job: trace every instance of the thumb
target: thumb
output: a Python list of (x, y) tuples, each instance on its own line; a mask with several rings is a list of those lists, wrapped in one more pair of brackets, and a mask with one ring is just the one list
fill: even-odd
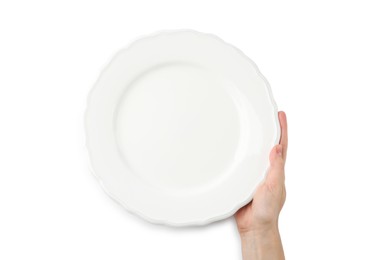
[(285, 162), (283, 158), (283, 146), (279, 144), (279, 145), (274, 146), (269, 155), (270, 165), (267, 177), (266, 176), (266, 181), (270, 183), (276, 184), (277, 183), (284, 182), (284, 177), (285, 179), (284, 172), (284, 166)]

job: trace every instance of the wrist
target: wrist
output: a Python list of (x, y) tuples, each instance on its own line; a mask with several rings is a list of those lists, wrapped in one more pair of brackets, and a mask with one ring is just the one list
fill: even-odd
[(271, 224), (273, 225), (261, 226), (263, 227), (252, 228), (248, 230), (243, 231), (239, 231), (241, 240), (254, 239), (261, 238), (265, 239), (267, 238), (271, 238), (277, 235), (278, 236), (279, 236), (279, 232), (278, 225), (276, 224)]
[(268, 224), (264, 223), (260, 225), (252, 225), (252, 227), (245, 228), (241, 229), (238, 230), (240, 235), (241, 239), (253, 236), (265, 236), (273, 233), (277, 233), (279, 232), (278, 225), (278, 220), (267, 223)]
[(281, 240), (278, 227), (276, 224), (271, 226), (254, 229), (249, 230), (240, 234), (243, 254), (244, 259), (266, 259), (283, 260), (284, 257)]

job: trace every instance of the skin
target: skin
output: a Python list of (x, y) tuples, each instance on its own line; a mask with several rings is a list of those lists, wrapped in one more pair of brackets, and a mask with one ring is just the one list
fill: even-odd
[(286, 197), (284, 168), (287, 154), (288, 139), (286, 114), (280, 111), (278, 115), (281, 127), (281, 135), (280, 144), (275, 146), (271, 151), (269, 157), (270, 164), (267, 176), (265, 180), (257, 189), (253, 198), (252, 202), (240, 209), (235, 215), (237, 225), (241, 240), (243, 260), (284, 260), (285, 258), (278, 227), (278, 221), (280, 212), (284, 204)]

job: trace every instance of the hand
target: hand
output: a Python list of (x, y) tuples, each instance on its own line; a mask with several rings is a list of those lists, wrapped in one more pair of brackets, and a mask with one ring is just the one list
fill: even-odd
[[(278, 231), (278, 220), (279, 214), (284, 204), (286, 196), (284, 168), (287, 152), (288, 140), (286, 116), (284, 112), (279, 112), (278, 114), (281, 127), (281, 135), (280, 144), (276, 145), (271, 151), (269, 156), (270, 164), (267, 175), (264, 181), (257, 189), (251, 202), (242, 208), (235, 214), (238, 229), (242, 239), (243, 249), (243, 255), (248, 254), (249, 259), (269, 259), (260, 257), (250, 257), (250, 250), (261, 250), (261, 246), (256, 243), (274, 243), (279, 253), (279, 258), (275, 258), (275, 251), (272, 259), (283, 259), (283, 254), (280, 237)], [(253, 244), (253, 248), (247, 251), (246, 245)], [(258, 252), (257, 255), (263, 254), (267, 252)], [(270, 249), (270, 244), (266, 246)], [(281, 253), (279, 247), (281, 247)]]

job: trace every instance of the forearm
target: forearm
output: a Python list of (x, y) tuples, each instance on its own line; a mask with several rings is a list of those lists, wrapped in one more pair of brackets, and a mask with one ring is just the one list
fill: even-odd
[(283, 260), (285, 259), (281, 240), (279, 232), (277, 227), (272, 228), (260, 231), (249, 231), (240, 235), (241, 237), (242, 248), (243, 260)]

